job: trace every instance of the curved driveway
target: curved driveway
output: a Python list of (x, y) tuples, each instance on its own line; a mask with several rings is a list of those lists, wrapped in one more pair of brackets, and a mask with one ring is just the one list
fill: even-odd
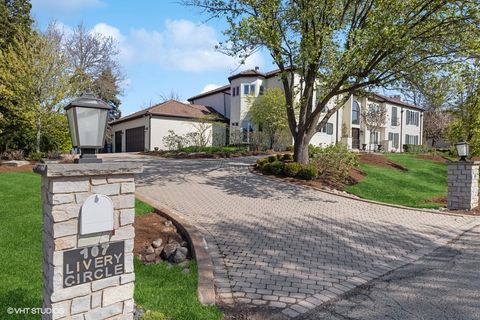
[(367, 281), (429, 253), (435, 248), (446, 243), (480, 222), (477, 218), (445, 215), (395, 208), (358, 201), (294, 185), (249, 172), (248, 165), (254, 162), (254, 158), (215, 160), (211, 159), (195, 160), (172, 160), (135, 156), (116, 158), (110, 157), (112, 161), (141, 161), (144, 165), (144, 172), (137, 181), (137, 192), (154, 199), (175, 210), (198, 227), (205, 237), (214, 262), (217, 296), (225, 303), (243, 303), (280, 308), (284, 315), (294, 317)]

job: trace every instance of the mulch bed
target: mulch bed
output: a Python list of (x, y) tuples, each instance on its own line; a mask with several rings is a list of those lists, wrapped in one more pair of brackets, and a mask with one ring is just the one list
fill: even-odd
[(143, 253), (146, 248), (156, 239), (161, 238), (163, 243), (167, 244), (171, 239), (181, 243), (185, 240), (177, 233), (176, 227), (166, 227), (165, 225), (166, 219), (155, 213), (150, 213), (135, 218), (134, 226), (135, 230), (134, 253), (136, 255)]
[(439, 162), (445, 163), (447, 160), (442, 157), (438, 155), (426, 154), (421, 154), (417, 155), (417, 158), (427, 160)]
[(33, 164), (29, 164), (31, 165), (27, 165), (18, 167), (4, 165), (0, 165), (0, 173), (9, 172), (33, 172), (33, 168), (34, 166)]
[(401, 165), (390, 160), (384, 156), (382, 155), (365, 153), (361, 153), (359, 157), (360, 164), (361, 163), (373, 165), (396, 169), (402, 171), (407, 171), (409, 170), (405, 167)]

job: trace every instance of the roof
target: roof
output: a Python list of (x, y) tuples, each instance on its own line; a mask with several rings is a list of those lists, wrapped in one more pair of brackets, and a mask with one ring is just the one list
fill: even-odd
[(402, 101), (400, 97), (392, 97), (381, 95), (377, 93), (372, 93), (372, 99), (381, 102), (386, 102), (392, 104), (398, 105), (422, 111), (424, 111), (424, 109), (415, 105), (409, 103), (404, 101)]
[(111, 122), (110, 124), (116, 124), (150, 115), (157, 116), (181, 118), (192, 119), (199, 119), (208, 116), (214, 116), (217, 121), (226, 121), (226, 118), (212, 108), (204, 105), (192, 104), (183, 103), (175, 100), (169, 100), (148, 108), (134, 113)]
[(192, 97), (187, 100), (189, 101), (193, 101), (193, 100), (201, 98), (207, 96), (225, 91), (228, 91), (227, 94), (231, 94), (229, 93), (230, 87), (230, 85), (228, 84), (212, 90), (201, 93)]

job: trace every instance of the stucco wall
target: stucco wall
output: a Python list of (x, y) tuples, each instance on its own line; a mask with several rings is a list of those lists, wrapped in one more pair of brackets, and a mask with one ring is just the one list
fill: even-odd
[(148, 117), (144, 117), (136, 119), (135, 119), (116, 124), (112, 125), (113, 139), (113, 152), (116, 152), (115, 147), (116, 142), (115, 139), (115, 132), (120, 130), (123, 132), (122, 137), (122, 151), (125, 152), (126, 148), (126, 136), (125, 131), (128, 129), (144, 126), (147, 130), (145, 132), (145, 148), (148, 148), (149, 142), (149, 133), (148, 129), (149, 125)]

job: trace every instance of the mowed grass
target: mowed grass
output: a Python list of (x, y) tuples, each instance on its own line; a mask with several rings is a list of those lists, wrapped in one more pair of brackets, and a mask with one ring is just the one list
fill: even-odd
[(419, 159), (413, 154), (386, 154), (385, 156), (391, 160), (400, 164), (409, 170), (405, 172), (396, 169), (364, 164), (359, 166), (367, 175), (361, 182), (355, 185), (347, 187), (345, 191), (367, 199), (388, 203), (420, 208), (438, 208), (444, 204), (436, 202), (433, 199), (446, 196), (447, 192), (447, 164), (429, 160)]
[[(40, 176), (33, 173), (17, 173), (0, 173), (0, 319), (40, 319), (40, 315), (25, 314), (7, 315), (6, 311), (8, 307), (19, 308), (40, 308), (42, 304), (42, 245), (41, 241), (42, 223), (40, 192)], [(196, 294), (198, 280), (195, 262), (191, 266), (191, 272), (185, 275), (179, 267), (172, 268), (164, 264), (145, 266), (136, 259), (135, 264), (136, 277), (135, 302), (152, 311), (145, 318), (152, 320), (175, 319), (220, 319), (224, 316), (215, 306), (204, 306), (199, 303)], [(152, 207), (138, 200), (135, 202), (137, 216), (154, 211)]]

